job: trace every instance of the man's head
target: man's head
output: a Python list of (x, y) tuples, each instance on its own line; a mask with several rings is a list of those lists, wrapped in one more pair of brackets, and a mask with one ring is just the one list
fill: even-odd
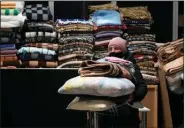
[(119, 37), (116, 37), (114, 38), (109, 42), (108, 49), (109, 56), (112, 56), (122, 58), (127, 51), (127, 41)]

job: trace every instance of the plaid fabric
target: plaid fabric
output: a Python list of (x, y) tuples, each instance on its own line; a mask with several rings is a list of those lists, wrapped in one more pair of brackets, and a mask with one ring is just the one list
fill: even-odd
[[(11, 60), (9, 61), (0, 61), (0, 66), (5, 67), (10, 66), (20, 67), (21, 65), (21, 61), (19, 60)], [(1, 68), (2, 67), (0, 67), (0, 68)]]
[(58, 62), (56, 61), (52, 62), (44, 61), (22, 61), (22, 63), (21, 67), (28, 68), (56, 68), (58, 66)]
[(20, 60), (26, 61), (33, 60), (44, 61), (42, 60), (49, 61), (56, 61), (57, 59), (57, 57), (52, 55), (47, 55), (36, 53), (23, 53), (25, 54), (20, 54), (19, 56)]
[(54, 50), (57, 51), (58, 49), (58, 44), (44, 43), (28, 43), (30, 44), (26, 44), (23, 46), (30, 47), (34, 47), (41, 48), (45, 48), (50, 50)]
[(15, 55), (3, 56), (1, 54), (0, 59), (2, 61), (9, 61), (18, 60), (17, 56)]
[(52, 16), (50, 10), (48, 6), (45, 6), (41, 4), (34, 4), (32, 5), (26, 5), (24, 9), (23, 14), (25, 17), (26, 15), (28, 20), (44, 21), (52, 20)]

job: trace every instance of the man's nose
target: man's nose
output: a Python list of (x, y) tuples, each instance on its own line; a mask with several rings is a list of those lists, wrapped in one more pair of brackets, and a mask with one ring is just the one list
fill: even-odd
[(112, 47), (111, 52), (115, 52), (115, 49), (113, 48)]

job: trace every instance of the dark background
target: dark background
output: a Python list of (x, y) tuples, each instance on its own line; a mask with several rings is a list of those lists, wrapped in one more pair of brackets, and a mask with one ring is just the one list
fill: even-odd
[[(82, 112), (66, 110), (66, 106), (70, 103), (75, 96), (67, 95), (61, 95), (57, 93), (57, 90), (63, 85), (65, 81), (72, 77), (77, 76), (77, 71), (73, 70), (28, 70), (24, 69), (22, 70), (1, 70), (1, 126), (6, 127), (14, 127), (18, 128), (37, 127), (41, 128), (42, 127), (54, 128), (58, 127), (62, 128), (77, 127), (81, 128), (85, 127), (86, 121), (86, 113)], [(152, 15), (154, 21), (151, 31), (156, 34), (156, 42), (167, 42), (172, 40), (172, 1), (165, 1), (161, 2), (157, 1), (148, 2), (144, 1), (133, 1), (129, 2), (125, 1), (119, 1), (117, 3), (119, 7), (136, 6), (147, 6)], [(54, 5), (54, 9), (55, 14), (54, 19), (61, 18), (61, 19), (72, 18), (86, 18), (87, 20), (89, 14), (88, 9), (88, 5), (97, 5), (102, 4), (109, 3), (109, 1), (62, 1), (55, 1)], [(170, 96), (170, 101), (172, 113), (173, 122), (174, 126), (178, 126), (184, 121), (183, 116), (183, 96), (178, 96), (173, 94), (169, 92)], [(43, 4), (48, 5), (48, 1), (26, 1), (26, 4), (39, 3)], [(184, 3), (180, 1), (179, 6), (179, 13), (183, 14)], [(184, 33), (183, 30), (179, 30), (180, 34)], [(160, 114), (160, 107), (159, 109), (159, 116)], [(160, 117), (159, 119), (159, 126), (160, 124)]]

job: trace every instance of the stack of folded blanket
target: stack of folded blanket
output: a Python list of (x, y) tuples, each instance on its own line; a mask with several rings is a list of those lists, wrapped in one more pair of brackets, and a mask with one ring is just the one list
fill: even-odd
[[(148, 9), (147, 7), (125, 7), (123, 8), (119, 8), (119, 9), (121, 15), (122, 21), (125, 25), (126, 23), (127, 29), (127, 33), (130, 35), (128, 36), (132, 36), (132, 34), (143, 33), (147, 34), (150, 33), (151, 25), (153, 22), (151, 14)], [(136, 38), (136, 39), (141, 37), (142, 38), (149, 38), (149, 39), (153, 37), (148, 36), (150, 35), (140, 36), (138, 35)]]
[[(92, 97), (96, 99), (97, 100), (112, 101), (114, 98), (114, 103), (115, 101), (115, 96), (117, 102), (123, 102), (123, 99), (119, 96), (123, 96), (125, 97), (124, 101), (128, 100), (129, 95), (135, 90), (135, 86), (132, 82), (136, 83), (136, 81), (133, 75), (135, 71), (134, 67), (132, 62), (114, 57), (105, 57), (105, 58), (95, 61), (90, 60), (86, 61), (83, 61), (80, 65), (79, 72), (79, 76), (72, 78), (65, 82), (65, 83), (58, 91), (59, 93), (64, 94), (69, 94), (78, 95), (83, 98), (86, 97), (88, 102)], [(81, 109), (80, 105), (81, 103), (77, 101), (73, 101), (68, 105), (68, 109)], [(112, 105), (109, 101), (110, 105), (109, 106), (105, 106), (107, 105), (101, 107), (101, 103), (99, 103), (99, 107), (97, 107), (98, 109), (92, 111), (101, 111), (109, 109), (113, 104)], [(86, 107), (85, 109), (83, 106), (83, 109), (88, 110), (92, 109), (90, 107)], [(104, 103), (103, 101), (102, 104)]]
[(159, 67), (164, 70), (165, 74), (166, 74), (166, 78), (169, 89), (173, 92), (177, 94), (181, 94), (184, 92), (183, 85), (184, 85), (183, 82), (182, 77), (184, 73), (183, 68), (184, 70), (184, 39), (179, 39), (174, 41), (166, 43), (158, 48), (157, 54)]
[(149, 41), (145, 40), (146, 41), (132, 41), (128, 42), (128, 49), (133, 55), (135, 59), (138, 66), (140, 67), (142, 75), (146, 82), (146, 84), (158, 84), (159, 82), (159, 80), (156, 65), (157, 61), (156, 56), (157, 58), (157, 49), (156, 42)]
[(20, 67), (21, 63), (18, 59), (17, 54), (17, 49), (20, 45), (23, 40), (22, 37), (22, 28), (24, 24), (26, 17), (22, 15), (22, 13), (24, 6), (24, 2), (8, 1), (1, 1), (1, 19), (0, 38), (0, 58), (1, 62), (0, 67), (3, 68), (15, 68)]
[(21, 48), (19, 49), (18, 53), (19, 57), (22, 62), (22, 67), (31, 68), (54, 68), (58, 66), (57, 58), (58, 42), (57, 37), (58, 39), (58, 34), (55, 30), (54, 26), (54, 22), (52, 20), (52, 16), (49, 7), (41, 4), (34, 4), (32, 5), (26, 5), (24, 9), (23, 15), (27, 16), (27, 21), (25, 22), (24, 29), (24, 35), (25, 41)]
[(125, 29), (125, 25), (121, 23), (121, 17), (119, 12), (117, 12), (118, 8), (116, 5), (112, 4), (106, 4), (102, 5), (90, 6), (88, 7), (91, 13), (90, 16), (90, 20), (92, 20), (94, 24), (94, 35), (95, 39), (94, 54), (94, 60), (99, 59), (106, 56), (107, 52), (108, 44), (111, 39), (115, 37), (119, 37), (122, 36), (123, 32), (123, 29)]
[(80, 19), (57, 19), (56, 24), (56, 31), (60, 33), (59, 42), (58, 59), (60, 67), (64, 68), (78, 68), (81, 61), (87, 60), (91, 60), (93, 55), (93, 47), (94, 43), (93, 30), (93, 26), (92, 22), (86, 20)]
[(137, 64), (140, 67), (142, 75), (146, 82), (146, 84), (158, 84), (159, 82), (158, 74), (157, 73), (157, 69), (155, 66), (156, 61), (157, 61), (156, 57), (157, 53), (157, 48), (155, 40), (156, 39), (155, 34), (152, 34), (150, 30), (150, 26), (152, 21), (152, 18), (150, 13), (147, 8), (148, 7), (125, 7), (123, 8), (119, 8), (120, 13), (122, 18), (122, 22), (125, 24), (127, 28), (126, 33), (123, 34), (123, 38), (127, 40), (128, 44), (128, 50), (133, 54)]

